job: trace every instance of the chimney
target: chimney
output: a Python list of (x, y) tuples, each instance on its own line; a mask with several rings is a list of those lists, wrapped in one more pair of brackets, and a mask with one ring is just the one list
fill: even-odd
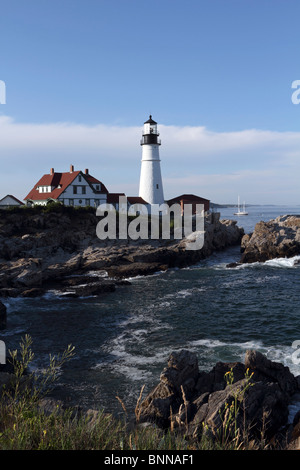
[(72, 165), (70, 165), (70, 173), (74, 172), (74, 166)]
[(85, 174), (88, 175), (89, 174), (89, 170), (87, 169), (85, 169)]
[(50, 175), (53, 175), (54, 173), (54, 168), (51, 168), (50, 171)]

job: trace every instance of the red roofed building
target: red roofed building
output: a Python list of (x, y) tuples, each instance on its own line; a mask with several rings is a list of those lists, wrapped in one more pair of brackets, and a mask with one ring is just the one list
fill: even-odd
[(58, 173), (51, 168), (50, 173), (43, 176), (24, 199), (27, 205), (45, 205), (51, 202), (59, 202), (69, 206), (90, 206), (97, 207), (99, 204), (107, 202), (108, 191), (104, 184), (90, 174), (87, 168), (84, 173), (81, 171), (74, 171), (74, 166), (71, 164), (69, 172)]
[(192, 213), (195, 214), (197, 213), (197, 205), (203, 205), (205, 210), (203, 211), (208, 212), (210, 208), (210, 201), (207, 199), (191, 194), (183, 194), (167, 201), (166, 201), (169, 206), (173, 205), (174, 204), (180, 204), (182, 209), (182, 213), (184, 210), (184, 204), (188, 204), (192, 205)]

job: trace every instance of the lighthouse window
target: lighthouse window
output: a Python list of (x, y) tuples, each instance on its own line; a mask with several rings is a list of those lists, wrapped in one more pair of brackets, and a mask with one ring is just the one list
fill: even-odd
[(159, 185), (157, 183), (156, 185), (156, 189), (159, 189)]

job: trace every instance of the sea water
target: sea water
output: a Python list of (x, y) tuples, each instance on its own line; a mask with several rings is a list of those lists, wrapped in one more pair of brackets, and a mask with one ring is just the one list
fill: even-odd
[[(293, 343), (300, 340), (300, 255), (289, 259), (280, 259), (233, 268), (227, 268), (226, 264), (240, 260), (240, 247), (233, 247), (217, 253), (189, 268), (175, 269), (130, 279), (132, 285), (119, 287), (115, 292), (96, 297), (74, 299), (59, 297), (54, 291), (40, 298), (2, 299), (8, 310), (6, 330), (0, 331), (0, 339), (5, 341), (7, 350), (17, 348), (21, 338), (28, 334), (32, 337), (35, 356), (32, 366), (37, 371), (49, 365), (49, 355), (61, 354), (71, 343), (75, 348), (76, 356), (62, 368), (53, 395), (72, 405), (79, 404), (85, 408), (104, 408), (106, 412), (123, 413), (116, 396), (122, 399), (129, 411), (134, 408), (142, 386), (145, 394), (156, 384), (171, 352), (184, 348), (197, 353), (200, 370), (208, 371), (219, 361), (244, 361), (246, 349), (258, 349), (270, 359), (287, 365), (293, 374), (300, 375), (300, 366), (295, 359)], [(249, 215), (241, 217), (233, 216), (234, 208), (221, 209), (221, 218), (233, 219), (249, 233), (260, 219), (267, 221), (280, 215), (300, 213), (300, 207), (255, 206), (247, 208)]]

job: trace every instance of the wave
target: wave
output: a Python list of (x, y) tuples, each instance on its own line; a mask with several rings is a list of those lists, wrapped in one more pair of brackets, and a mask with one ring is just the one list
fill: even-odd
[(228, 267), (228, 263), (223, 262), (210, 267), (211, 269), (218, 270), (238, 270), (249, 269), (260, 267), (265, 267), (288, 268), (297, 268), (300, 263), (300, 255), (296, 255), (293, 257), (288, 258), (286, 257), (282, 257), (276, 258), (262, 262), (256, 261), (258, 262), (249, 263), (237, 264), (231, 267)]
[(276, 258), (262, 262), (246, 263), (241, 265), (237, 267), (237, 269), (241, 268), (241, 269), (257, 267), (266, 267), (287, 268), (293, 268), (297, 267), (300, 263), (300, 255), (296, 255), (293, 257), (288, 258), (286, 257), (282, 257)]
[(264, 264), (268, 266), (276, 267), (289, 268), (293, 268), (300, 264), (300, 255), (296, 255), (296, 256), (289, 258), (274, 258), (276, 259), (266, 261)]

